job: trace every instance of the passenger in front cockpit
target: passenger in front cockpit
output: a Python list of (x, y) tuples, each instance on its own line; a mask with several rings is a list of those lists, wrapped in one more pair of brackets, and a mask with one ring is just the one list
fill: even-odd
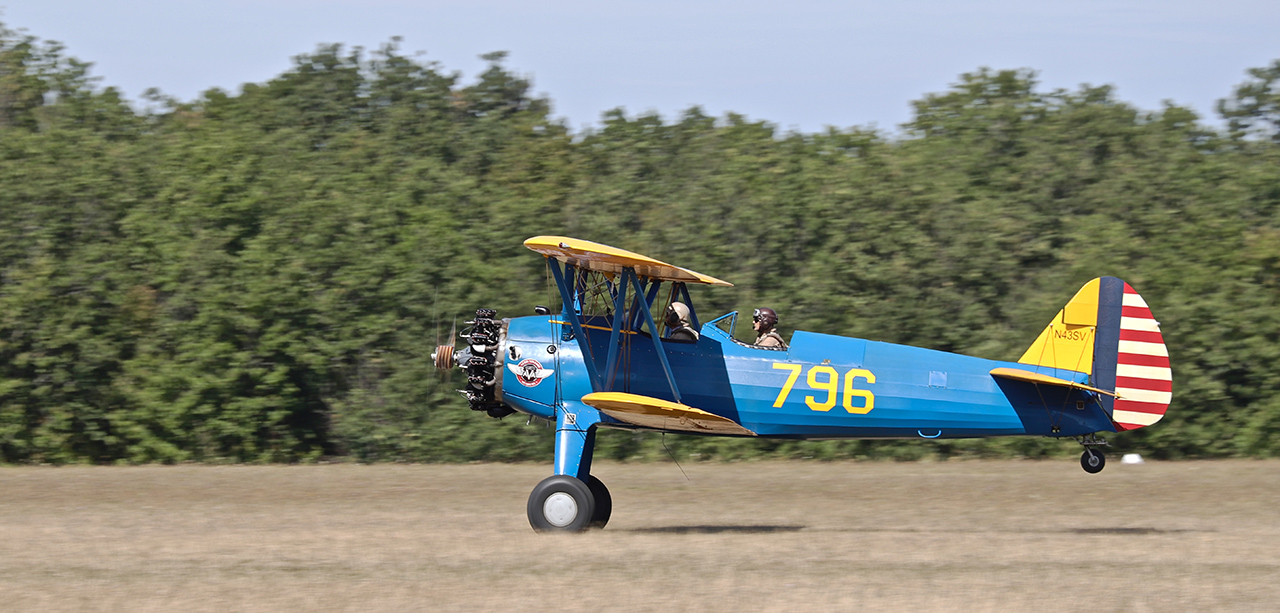
[(677, 301), (669, 305), (666, 311), (664, 320), (668, 330), (668, 340), (689, 341), (695, 341), (699, 340), (699, 334), (692, 326), (690, 322), (690, 312), (688, 306)]

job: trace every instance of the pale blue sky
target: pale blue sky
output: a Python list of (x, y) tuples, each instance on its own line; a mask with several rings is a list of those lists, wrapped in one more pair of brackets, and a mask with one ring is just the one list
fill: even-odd
[(632, 115), (654, 109), (669, 119), (695, 103), (717, 116), (729, 110), (801, 131), (872, 125), (888, 131), (910, 118), (910, 101), (947, 88), (960, 74), (982, 67), (1036, 69), (1044, 89), (1092, 84), (1116, 85), (1120, 99), (1152, 111), (1170, 99), (1216, 122), (1213, 104), (1246, 78), (1244, 70), (1280, 59), (1280, 0), (1049, 0), (945, 2), (917, 0), (670, 1), (620, 2), (578, 0), (439, 2), (428, 0), (0, 0), (0, 21), (43, 39), (63, 41), (72, 55), (95, 64), (93, 74), (135, 100), (150, 86), (187, 101), (213, 86), (236, 92), (243, 83), (266, 81), (291, 67), (291, 57), (331, 42), (375, 48), (393, 36), (402, 36), (404, 52), (419, 51), (470, 81), (484, 66), (478, 55), (495, 50), (510, 50), (507, 66), (533, 79), (536, 91), (552, 98), (555, 116), (567, 118), (575, 130), (597, 123), (602, 112), (621, 105)]

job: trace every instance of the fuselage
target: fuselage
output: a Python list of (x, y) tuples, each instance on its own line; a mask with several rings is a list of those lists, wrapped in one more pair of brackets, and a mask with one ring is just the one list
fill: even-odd
[[(801, 331), (795, 332), (788, 350), (755, 347), (735, 340), (715, 324), (703, 325), (698, 342), (662, 341), (677, 389), (673, 390), (647, 332), (627, 331), (613, 373), (605, 372), (612, 321), (605, 317), (584, 318), (587, 358), (562, 316), (550, 315), (506, 319), (498, 400), (521, 412), (554, 420), (557, 408), (574, 402), (593, 391), (584, 359), (592, 359), (607, 389), (677, 401), (732, 420), (762, 437), (813, 439), (856, 438), (955, 438), (1023, 435), (1076, 436), (1115, 428), (1089, 391), (1033, 385), (992, 377), (991, 369), (1021, 365), (914, 347)], [(1081, 383), (1089, 377), (1085, 374), (1058, 370), (1054, 375)], [(604, 416), (600, 426), (633, 427)]]

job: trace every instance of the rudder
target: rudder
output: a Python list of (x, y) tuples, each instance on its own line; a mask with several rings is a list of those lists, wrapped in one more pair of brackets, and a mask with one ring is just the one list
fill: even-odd
[(1144, 299), (1128, 284), (1118, 279), (1110, 278), (1120, 294), (1118, 313), (1108, 315), (1108, 327), (1115, 326), (1117, 340), (1114, 355), (1114, 372), (1112, 384), (1119, 397), (1111, 401), (1110, 414), (1119, 431), (1130, 430), (1154, 424), (1163, 417), (1172, 398), (1172, 373), (1168, 352), (1158, 323)]

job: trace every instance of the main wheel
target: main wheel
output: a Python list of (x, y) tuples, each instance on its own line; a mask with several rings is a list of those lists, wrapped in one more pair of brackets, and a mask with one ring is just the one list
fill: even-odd
[(536, 532), (578, 532), (586, 530), (593, 519), (595, 509), (594, 498), (588, 486), (576, 478), (564, 475), (554, 475), (540, 482), (533, 490), (527, 503), (527, 512), (530, 523)]
[(1102, 452), (1092, 449), (1086, 449), (1081, 458), (1081, 465), (1084, 470), (1091, 474), (1095, 474), (1101, 471), (1105, 466), (1105, 457)]
[(594, 510), (588, 527), (591, 529), (602, 529), (608, 522), (611, 515), (612, 505), (611, 496), (605, 485), (594, 475), (590, 475), (586, 483), (594, 499)]

